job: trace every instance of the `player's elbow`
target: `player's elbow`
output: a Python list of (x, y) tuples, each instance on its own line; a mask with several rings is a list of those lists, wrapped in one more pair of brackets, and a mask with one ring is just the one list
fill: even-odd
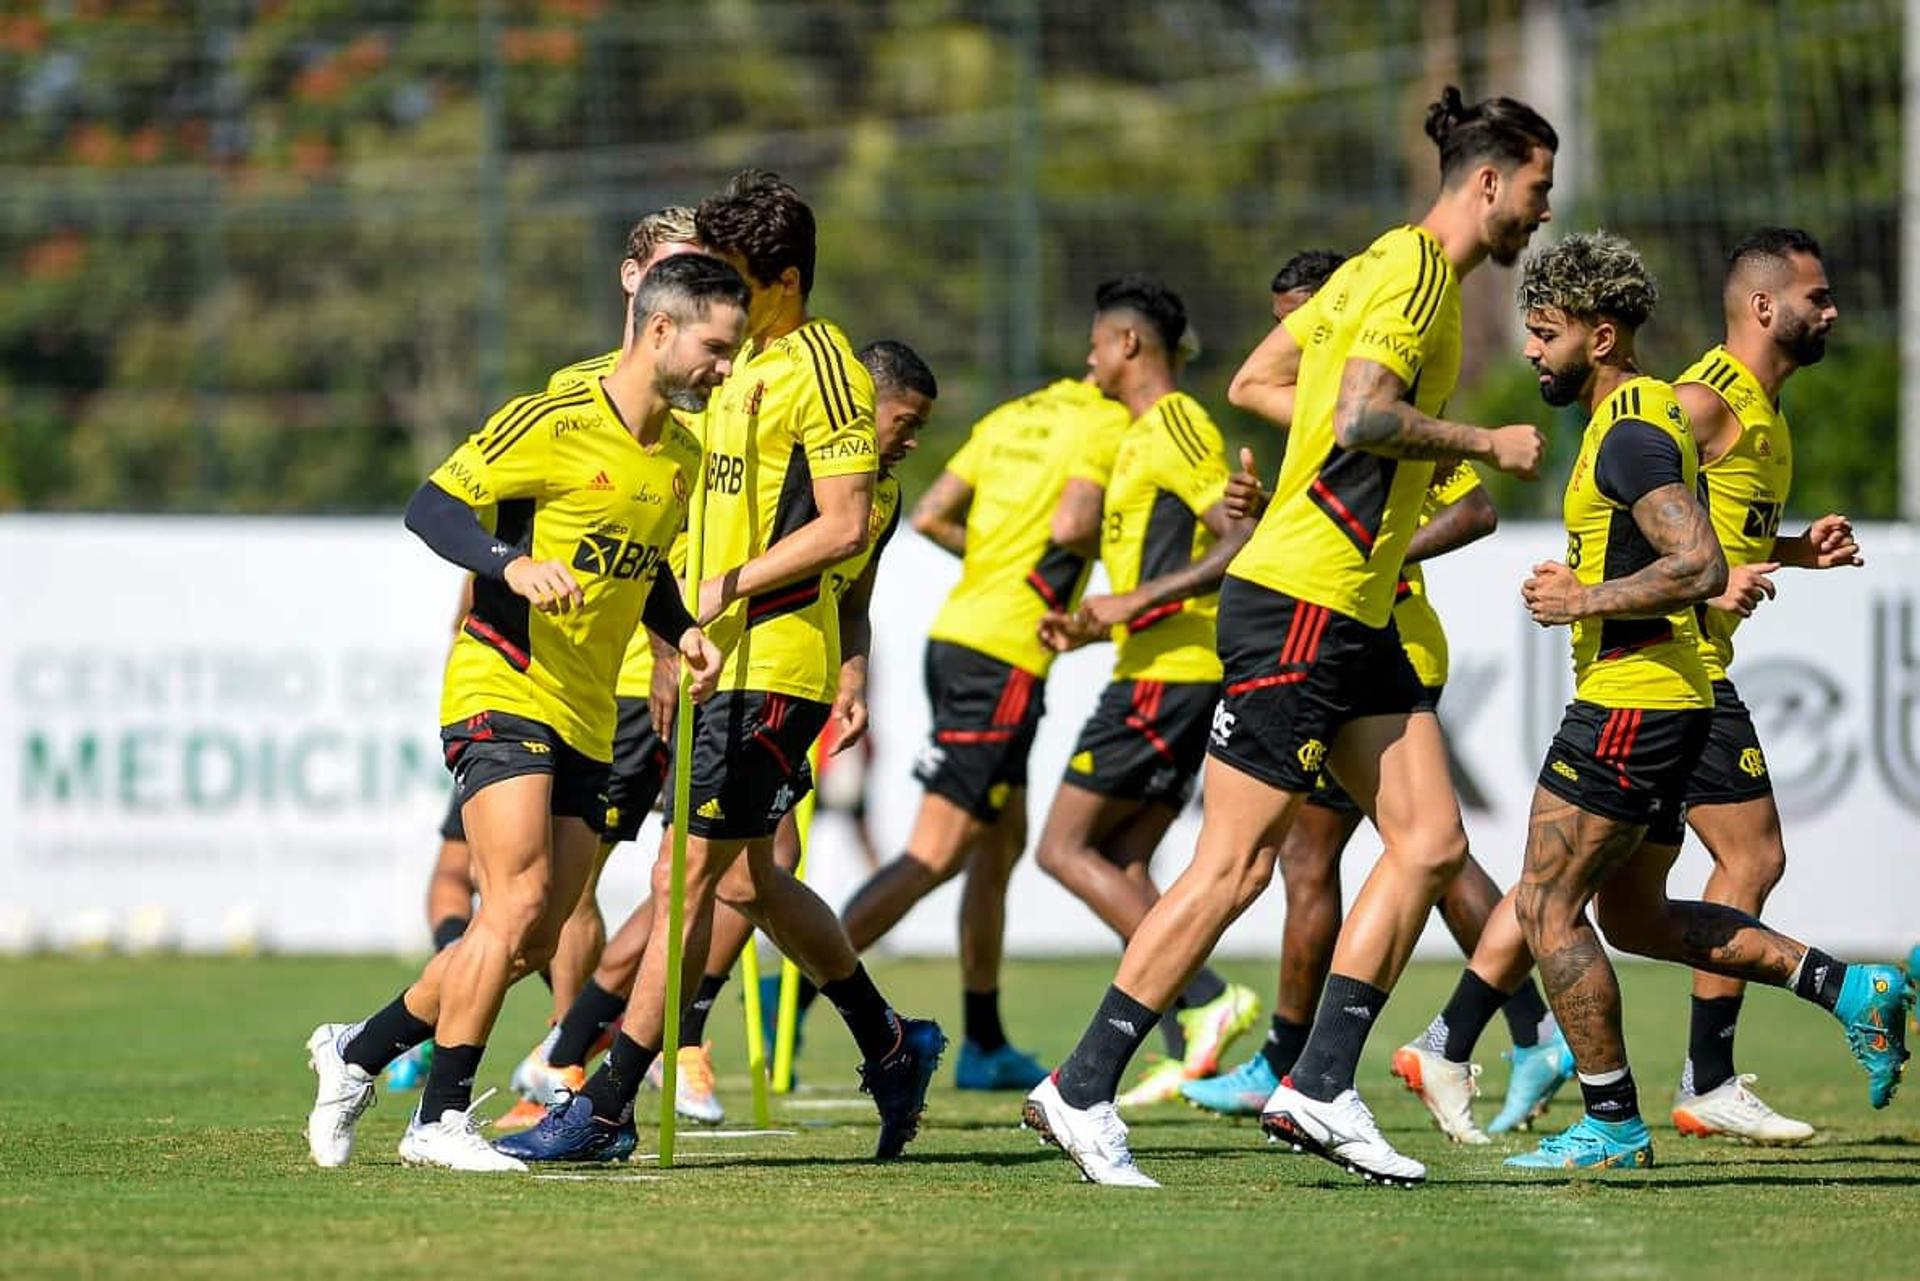
[(826, 550), (831, 559), (836, 562), (853, 556), (865, 550), (870, 539), (868, 522), (864, 514), (858, 511), (837, 511), (821, 515), (822, 533), (827, 544)]
[(1362, 402), (1343, 399), (1336, 403), (1332, 426), (1335, 441), (1342, 449), (1351, 450), (1363, 448), (1368, 444), (1368, 425), (1372, 417), (1367, 406)]
[(1227, 392), (1228, 402), (1236, 408), (1249, 412), (1256, 412), (1259, 382), (1258, 378), (1243, 366), (1234, 376), (1229, 385)]
[(1687, 597), (1690, 603), (1698, 603), (1720, 595), (1726, 589), (1729, 578), (1729, 568), (1723, 552), (1716, 541), (1708, 549), (1686, 557), (1678, 568), (1687, 586)]

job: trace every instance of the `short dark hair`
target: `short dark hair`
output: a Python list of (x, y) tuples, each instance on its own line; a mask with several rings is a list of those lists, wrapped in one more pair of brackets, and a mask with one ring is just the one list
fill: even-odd
[(1439, 100), (1429, 106), (1424, 129), (1439, 149), (1443, 183), (1452, 184), (1470, 168), (1491, 160), (1506, 170), (1528, 162), (1536, 146), (1557, 153), (1558, 137), (1552, 126), (1530, 106), (1515, 99), (1494, 96), (1468, 106), (1457, 86), (1447, 85)]
[(1347, 256), (1337, 251), (1322, 249), (1313, 249), (1295, 253), (1275, 274), (1270, 285), (1270, 293), (1282, 293), (1300, 289), (1315, 293), (1345, 261)]
[(1132, 273), (1105, 282), (1096, 289), (1096, 315), (1118, 310), (1130, 310), (1141, 316), (1152, 328), (1169, 358), (1173, 356), (1187, 327), (1186, 312), (1181, 298), (1156, 278), (1144, 274)]
[(931, 399), (938, 399), (938, 386), (934, 373), (922, 358), (906, 343), (895, 340), (879, 340), (869, 343), (857, 352), (857, 358), (873, 377), (878, 396), (906, 391), (917, 392)]
[(1732, 248), (1727, 257), (1726, 274), (1729, 279), (1742, 271), (1761, 266), (1791, 268), (1790, 254), (1802, 254), (1823, 261), (1823, 253), (1819, 242), (1804, 230), (1792, 227), (1764, 226), (1749, 233)]
[(798, 270), (802, 295), (810, 293), (816, 262), (816, 225), (812, 211), (792, 185), (773, 173), (749, 168), (737, 174), (719, 194), (704, 199), (696, 210), (695, 225), (698, 241), (715, 253), (739, 255), (756, 284), (771, 285), (789, 266)]
[(749, 306), (750, 290), (738, 272), (726, 262), (707, 253), (692, 252), (675, 255), (656, 264), (642, 277), (634, 296), (634, 314), (637, 320), (658, 311), (666, 314), (678, 324), (705, 318), (714, 303), (732, 304), (744, 310)]

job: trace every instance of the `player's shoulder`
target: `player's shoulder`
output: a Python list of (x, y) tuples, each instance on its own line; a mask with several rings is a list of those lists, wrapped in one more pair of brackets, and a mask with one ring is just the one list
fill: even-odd
[(490, 456), (527, 440), (554, 440), (600, 426), (603, 415), (591, 388), (585, 384), (575, 384), (556, 390), (542, 390), (513, 397), (493, 413), (477, 441)]
[(1188, 465), (1200, 465), (1220, 457), (1225, 447), (1221, 433), (1203, 405), (1185, 392), (1175, 391), (1161, 398), (1141, 422), (1164, 451), (1170, 451)]
[(783, 376), (779, 390), (800, 405), (819, 405), (836, 426), (843, 426), (864, 413), (871, 413), (874, 397), (872, 377), (856, 357), (850, 341), (837, 325), (823, 318), (815, 318), (771, 343), (769, 351), (781, 359)]
[(549, 393), (556, 393), (584, 384), (593, 379), (603, 377), (612, 371), (618, 363), (621, 353), (618, 348), (559, 368), (550, 374), (546, 388)]
[(1621, 422), (1638, 421), (1668, 432), (1686, 435), (1691, 431), (1688, 418), (1676, 395), (1674, 385), (1662, 379), (1644, 375), (1630, 379), (1609, 396), (1603, 407), (1604, 419), (1610, 425)]

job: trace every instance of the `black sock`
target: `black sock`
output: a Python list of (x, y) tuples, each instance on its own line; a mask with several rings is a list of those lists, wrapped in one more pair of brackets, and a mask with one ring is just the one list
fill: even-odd
[(799, 977), (797, 1012), (802, 1013), (807, 1012), (817, 999), (820, 993), (820, 988), (802, 972)]
[(540, 978), (551, 994), (553, 986), (550, 970), (546, 968), (542, 968), (538, 973)]
[(1599, 1084), (1591, 1083), (1584, 1074), (1579, 1079), (1586, 1112), (1596, 1120), (1614, 1123), (1632, 1120), (1640, 1116), (1637, 1097), (1637, 1089), (1630, 1068), (1623, 1068), (1616, 1079)]
[(585, 1085), (582, 1093), (592, 1101), (593, 1115), (601, 1121), (617, 1124), (630, 1118), (633, 1103), (646, 1073), (659, 1054), (658, 1050), (642, 1046), (620, 1030), (615, 1035), (607, 1057)]
[(963, 991), (963, 1022), (965, 1039), (979, 1049), (990, 1052), (1004, 1047), (1007, 1042), (998, 1007), (998, 989), (983, 992)]
[(717, 997), (728, 981), (729, 975), (703, 975), (691, 1003), (682, 1015), (680, 1027), (680, 1047), (697, 1047), (702, 1045), (706, 1023)]
[(848, 977), (820, 985), (820, 993), (832, 1002), (848, 1026), (864, 1059), (870, 1062), (878, 1061), (893, 1051), (900, 1042), (900, 1028), (898, 1020), (861, 964)]
[(1688, 1056), (1683, 1072), (1682, 1089), (1692, 1095), (1706, 1094), (1735, 1076), (1733, 1052), (1736, 1026), (1743, 999), (1737, 996), (1704, 999), (1692, 997)]
[(1830, 1012), (1835, 1011), (1848, 966), (1817, 948), (1809, 947), (1793, 981), (1793, 989), (1796, 995), (1819, 1005)]
[(1334, 974), (1328, 977), (1318, 1012), (1307, 1042), (1289, 1075), (1294, 1087), (1307, 1097), (1325, 1103), (1353, 1086), (1358, 1060), (1369, 1035), (1388, 998), (1387, 992), (1360, 980)]
[(1311, 1025), (1287, 1021), (1275, 1013), (1271, 1019), (1269, 1030), (1260, 1051), (1277, 1080), (1282, 1079), (1291, 1072), (1308, 1038)]
[(1227, 986), (1224, 980), (1208, 967), (1203, 966), (1181, 993), (1180, 1004), (1188, 1008), (1208, 1004), (1225, 994)]
[(378, 1074), (402, 1054), (428, 1040), (434, 1033), (433, 1025), (415, 1017), (405, 1008), (403, 993), (368, 1019), (342, 1049), (342, 1056), (345, 1061), (361, 1067), (370, 1074)]
[(1469, 968), (1463, 970), (1454, 990), (1442, 1012), (1429, 1027), (1425, 1035), (1425, 1046), (1451, 1063), (1468, 1063), (1479, 1038), (1493, 1017), (1508, 1000), (1507, 994), (1487, 983)]
[(621, 1018), (627, 1003), (627, 998), (604, 989), (590, 978), (559, 1024), (559, 1034), (548, 1053), (549, 1065), (556, 1068), (583, 1066), (592, 1046), (606, 1030)]
[(471, 1104), (473, 1085), (481, 1059), (485, 1051), (485, 1045), (466, 1045), (446, 1046), (435, 1042), (432, 1062), (422, 1092), (419, 1115), (427, 1124), (435, 1123), (447, 1111), (465, 1112)]
[(1159, 1020), (1158, 1028), (1166, 1055), (1172, 1059), (1183, 1059), (1186, 1051), (1186, 1040), (1183, 1026), (1179, 1022), (1177, 1015), (1185, 1007), (1183, 998), (1176, 998), (1173, 1008)]
[(470, 923), (470, 918), (455, 915), (446, 917), (432, 927), (432, 938), (436, 952), (443, 950), (463, 936)]
[(1063, 1100), (1071, 1107), (1082, 1108), (1114, 1100), (1125, 1068), (1161, 1016), (1114, 986), (1110, 986), (1082, 1039), (1054, 1075)]
[(1551, 1015), (1534, 980), (1529, 976), (1507, 1000), (1502, 1009), (1514, 1046), (1521, 1049), (1534, 1048), (1540, 1044), (1543, 1031)]

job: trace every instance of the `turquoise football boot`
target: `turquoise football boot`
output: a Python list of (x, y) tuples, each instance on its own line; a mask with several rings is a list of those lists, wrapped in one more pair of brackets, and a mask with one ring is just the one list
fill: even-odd
[(1563, 1036), (1557, 1030), (1551, 1039), (1529, 1048), (1515, 1047), (1504, 1055), (1513, 1063), (1503, 1107), (1488, 1126), (1488, 1134), (1499, 1134), (1528, 1128), (1533, 1118), (1544, 1112), (1551, 1099), (1574, 1075), (1573, 1055)]
[(1508, 1167), (1531, 1170), (1647, 1169), (1653, 1167), (1654, 1159), (1650, 1134), (1643, 1120), (1638, 1118), (1623, 1122), (1604, 1122), (1584, 1114), (1581, 1119), (1567, 1130), (1544, 1139), (1534, 1151), (1508, 1158), (1504, 1163)]
[(1877, 1109), (1887, 1106), (1899, 1086), (1909, 1054), (1905, 1044), (1906, 1023), (1914, 994), (1907, 976), (1893, 965), (1849, 964), (1834, 1013), (1844, 1026), (1850, 1052), (1868, 1073), (1871, 1105)]

